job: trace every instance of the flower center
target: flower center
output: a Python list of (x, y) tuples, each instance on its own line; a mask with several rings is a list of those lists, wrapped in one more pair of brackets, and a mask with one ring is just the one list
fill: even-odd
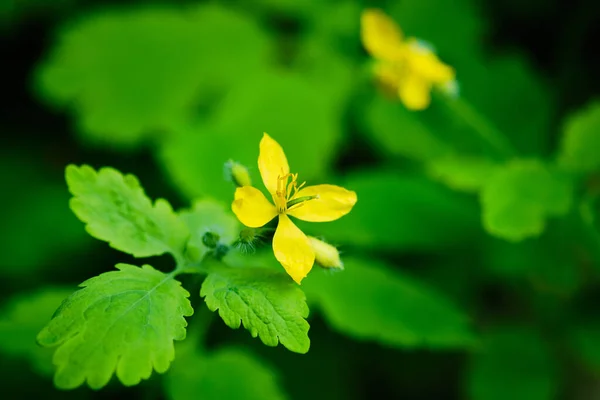
[(275, 204), (279, 213), (284, 213), (294, 206), (299, 206), (306, 201), (316, 198), (318, 196), (305, 196), (297, 198), (294, 198), (299, 190), (307, 183), (305, 182), (298, 184), (297, 180), (298, 174), (287, 173), (289, 174), (283, 174), (278, 176), (277, 185), (277, 189), (275, 195)]

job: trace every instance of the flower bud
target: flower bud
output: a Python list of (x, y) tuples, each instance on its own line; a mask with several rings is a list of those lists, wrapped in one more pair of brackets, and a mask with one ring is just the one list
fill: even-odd
[(329, 244), (308, 235), (309, 242), (315, 254), (315, 259), (316, 263), (325, 268), (330, 268), (343, 269), (343, 264), (340, 258), (338, 250), (333, 246)]
[(205, 232), (202, 238), (202, 241), (205, 246), (209, 248), (214, 249), (219, 244), (220, 236), (216, 233), (208, 231), (209, 232)]
[(248, 186), (252, 185), (251, 179), (247, 168), (243, 165), (239, 163), (232, 160), (225, 163), (225, 169), (226, 173), (230, 180), (234, 182), (235, 185), (239, 187)]
[(262, 237), (261, 230), (254, 228), (245, 228), (241, 230), (237, 240), (235, 241), (234, 246), (243, 253), (253, 253), (255, 250), (257, 244), (261, 241)]

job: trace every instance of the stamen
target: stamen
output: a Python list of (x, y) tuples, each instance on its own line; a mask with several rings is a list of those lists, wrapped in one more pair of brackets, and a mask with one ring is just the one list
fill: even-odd
[(286, 207), (288, 210), (292, 207), (297, 205), (299, 206), (310, 200), (319, 198), (318, 197), (318, 195), (315, 195), (311, 196), (305, 196), (293, 199), (287, 202)]

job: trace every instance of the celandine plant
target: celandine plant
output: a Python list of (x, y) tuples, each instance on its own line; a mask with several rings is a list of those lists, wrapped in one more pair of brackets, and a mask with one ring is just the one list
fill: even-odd
[(163, 374), (175, 358), (174, 341), (186, 338), (186, 318), (194, 313), (189, 300), (190, 295), (176, 278), (181, 273), (197, 273), (206, 275), (200, 292), (210, 310), (217, 311), (227, 325), (235, 329), (242, 325), (266, 345), (275, 346), (279, 343), (299, 354), (309, 350), (307, 307), (304, 294), (298, 285), (316, 261), (325, 267), (341, 268), (342, 264), (335, 247), (304, 234), (290, 219), (288, 215), (308, 221), (332, 221), (348, 213), (356, 202), (356, 193), (331, 185), (303, 186), (297, 184), (297, 175), (290, 173), (286, 157), (280, 145), (265, 133), (261, 142), (258, 163), (263, 181), (273, 198), (273, 206), (258, 189), (253, 187), (243, 167), (236, 163), (228, 165), (236, 183), (243, 184), (236, 191), (232, 209), (242, 223), (251, 228), (261, 227), (278, 215), (279, 222), (273, 238), (273, 253), (289, 275), (270, 268), (235, 267), (228, 264), (226, 255), (232, 245), (252, 241), (258, 233), (242, 229), (227, 209), (218, 202), (207, 200), (196, 202), (191, 210), (174, 211), (166, 200), (160, 199), (152, 203), (134, 176), (124, 175), (112, 168), (103, 168), (97, 171), (86, 165), (67, 167), (66, 180), (73, 196), (70, 206), (92, 236), (108, 242), (114, 248), (140, 258), (170, 253), (176, 262), (176, 268), (166, 275), (149, 265), (118, 264), (115, 270), (84, 281), (80, 289), (65, 300), (37, 338), (41, 346), (56, 347), (53, 359), (56, 369), (54, 381), (57, 387), (67, 389), (78, 387), (84, 383), (95, 389), (106, 386), (114, 372), (123, 385), (135, 385), (151, 376), (153, 370)]

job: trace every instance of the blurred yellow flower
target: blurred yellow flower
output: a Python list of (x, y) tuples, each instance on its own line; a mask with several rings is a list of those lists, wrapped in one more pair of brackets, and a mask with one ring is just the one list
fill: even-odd
[(393, 91), (409, 110), (421, 110), (427, 108), (430, 103), (430, 94), (432, 87), (436, 86), (445, 91), (452, 92), (456, 89), (455, 74), (453, 68), (441, 62), (430, 48), (415, 38), (404, 39), (401, 29), (395, 22), (379, 9), (366, 9), (361, 16), (361, 38), (365, 48), (376, 61), (374, 72), (375, 76), (385, 88)]
[(349, 212), (357, 201), (356, 193), (338, 186), (325, 184), (304, 187), (304, 183), (297, 185), (297, 174), (291, 174), (285, 153), (279, 144), (265, 132), (260, 144), (258, 164), (263, 183), (272, 196), (274, 205), (265, 197), (261, 191), (251, 186), (244, 186), (236, 189), (232, 210), (244, 225), (254, 228), (263, 226), (277, 216), (279, 216), (278, 224), (273, 240), (273, 250), (275, 256), (295, 282), (299, 284), (312, 268), (315, 260), (315, 252), (308, 238), (291, 220), (288, 215), (310, 222), (324, 222), (336, 220)]

